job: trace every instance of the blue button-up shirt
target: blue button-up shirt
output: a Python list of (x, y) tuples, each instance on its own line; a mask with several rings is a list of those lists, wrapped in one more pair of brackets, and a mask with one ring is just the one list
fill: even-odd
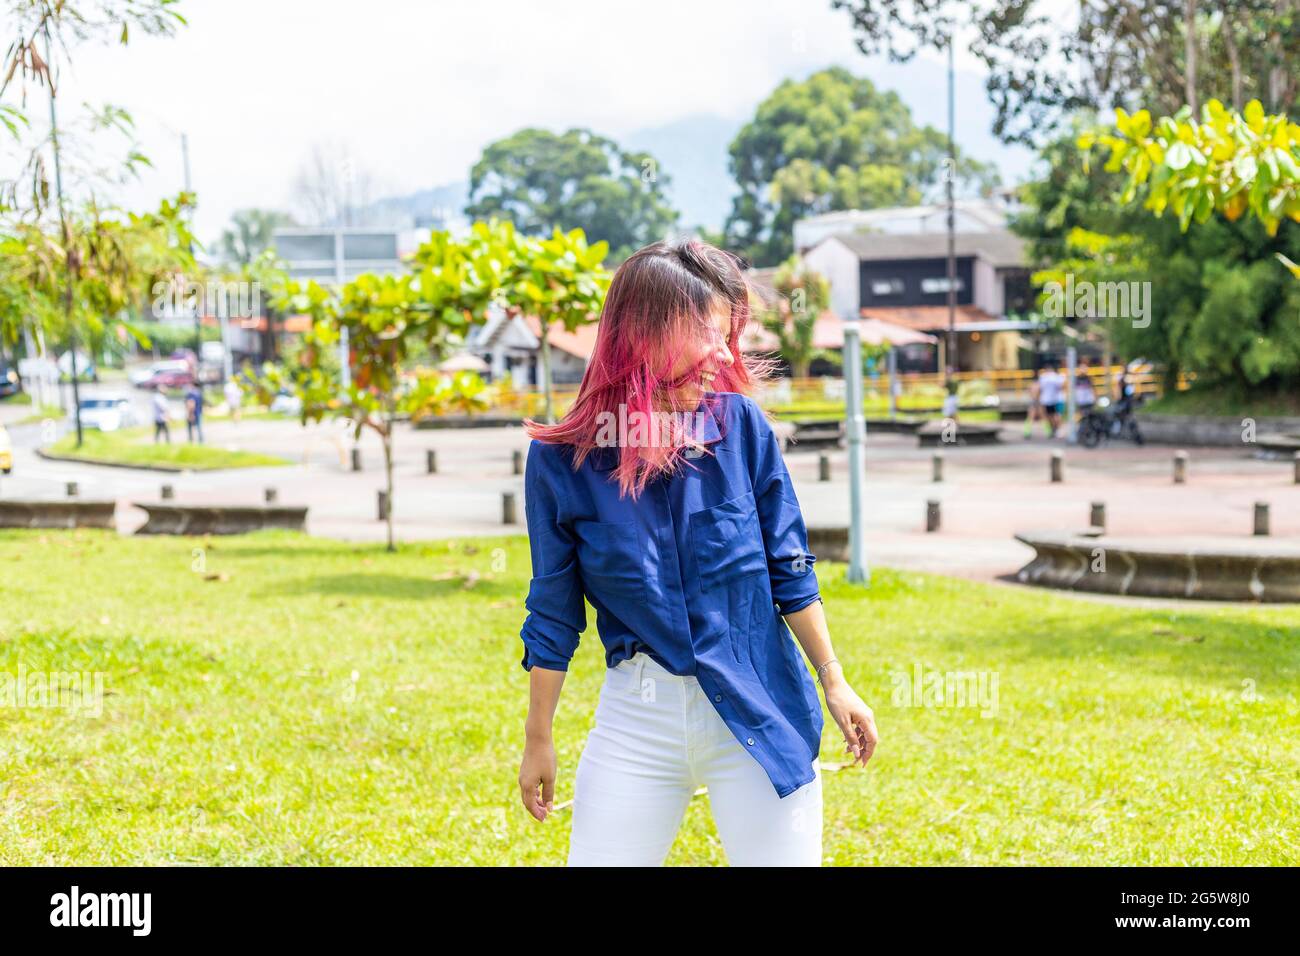
[(677, 474), (654, 478), (637, 501), (621, 496), (611, 473), (618, 463), (619, 447), (597, 447), (575, 472), (572, 446), (531, 441), (525, 473), (525, 502), (533, 575), (525, 605), (523, 665), (566, 671), (587, 623), (585, 598), (594, 608), (608, 668), (641, 650), (675, 675), (694, 675), (723, 720), (766, 771), (780, 798), (815, 779), (811, 761), (819, 755), (823, 718), (819, 695), (791, 632), (779, 615), (789, 615), (821, 599), (802, 513), (776, 436), (762, 409), (746, 395), (709, 392), (720, 397), (712, 414), (703, 404), (692, 433), (708, 450), (683, 462)]

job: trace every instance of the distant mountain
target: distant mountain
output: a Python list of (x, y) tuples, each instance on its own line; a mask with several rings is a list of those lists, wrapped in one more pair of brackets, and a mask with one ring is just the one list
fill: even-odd
[(383, 198), (372, 203), (365, 211), (364, 218), (370, 223), (387, 227), (406, 229), (421, 227), (446, 228), (463, 218), (463, 210), (467, 202), (468, 182), (455, 182), (417, 191), (409, 194)]
[[(728, 169), (728, 147), (748, 119), (730, 119), (710, 114), (693, 114), (663, 125), (611, 136), (622, 148), (650, 152), (668, 179), (665, 190), (680, 215), (681, 228), (701, 226), (719, 230), (730, 213), (732, 197), (738, 192)], [(961, 72), (957, 77), (956, 135), (959, 147), (970, 155), (997, 163), (1006, 184), (1025, 178), (1035, 155), (1024, 147), (1003, 145), (990, 133), (994, 113), (977, 76)], [(853, 66), (858, 73), (869, 76), (882, 89), (896, 89), (912, 111), (916, 123), (946, 128), (946, 74), (927, 60), (905, 64), (874, 62)], [(467, 202), (468, 182), (457, 182), (377, 201), (369, 209), (374, 223), (405, 228), (463, 222), (463, 210)], [(449, 212), (450, 222), (440, 219)]]
[(674, 206), (682, 214), (678, 225), (687, 228), (701, 225), (719, 230), (731, 210), (731, 198), (737, 190), (728, 170), (728, 149), (743, 123), (712, 115), (697, 114), (657, 127), (642, 129), (616, 138), (622, 148), (649, 152), (657, 161), (669, 180), (665, 190)]

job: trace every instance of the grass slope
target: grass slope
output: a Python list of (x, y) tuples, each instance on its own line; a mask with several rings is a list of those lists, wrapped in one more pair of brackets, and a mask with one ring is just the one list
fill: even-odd
[(153, 428), (132, 428), (109, 432), (83, 429), (83, 446), (77, 449), (75, 431), (44, 448), (49, 453), (88, 462), (138, 466), (166, 466), (196, 470), (210, 470), (287, 465), (286, 459), (210, 445), (189, 443), (184, 440), (184, 426), (172, 425), (172, 442), (153, 444)]

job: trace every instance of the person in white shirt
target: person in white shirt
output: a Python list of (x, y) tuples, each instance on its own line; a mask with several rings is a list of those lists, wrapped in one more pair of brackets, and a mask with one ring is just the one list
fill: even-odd
[(227, 380), (223, 388), (224, 395), (231, 418), (235, 422), (240, 421), (242, 404), (242, 391), (234, 378)]
[(168, 423), (169, 413), (167, 400), (160, 387), (154, 391), (151, 403), (155, 425), (154, 442), (157, 443), (160, 435), (164, 437), (167, 443), (170, 444), (170, 433)]
[(1040, 371), (1039, 380), (1039, 400), (1048, 423), (1049, 436), (1055, 437), (1060, 425), (1063, 408), (1066, 381), (1064, 376), (1060, 373), (1058, 365), (1053, 361), (1049, 361)]

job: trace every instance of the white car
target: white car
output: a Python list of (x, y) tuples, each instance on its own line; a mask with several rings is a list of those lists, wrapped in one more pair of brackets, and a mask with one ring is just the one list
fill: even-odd
[(296, 395), (282, 391), (276, 395), (271, 404), (269, 410), (274, 413), (292, 416), (300, 415), (302, 410), (301, 399)]
[(80, 403), (80, 415), (83, 428), (90, 428), (108, 432), (133, 426), (139, 423), (137, 415), (130, 401), (122, 397), (83, 398)]

